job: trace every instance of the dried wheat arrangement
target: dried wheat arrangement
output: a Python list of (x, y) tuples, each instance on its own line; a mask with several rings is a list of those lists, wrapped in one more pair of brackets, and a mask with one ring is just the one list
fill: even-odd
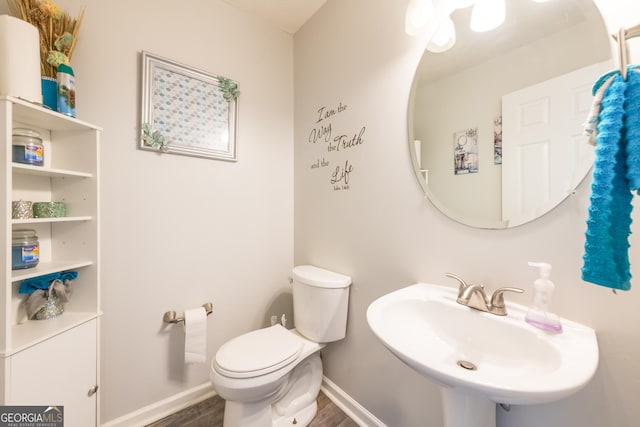
[(69, 64), (77, 41), (78, 32), (84, 15), (84, 5), (81, 9), (77, 18), (73, 18), (68, 14), (60, 9), (56, 3), (51, 0), (7, 0), (12, 15), (34, 25), (39, 31), (41, 75), (55, 78), (58, 65), (62, 63)]

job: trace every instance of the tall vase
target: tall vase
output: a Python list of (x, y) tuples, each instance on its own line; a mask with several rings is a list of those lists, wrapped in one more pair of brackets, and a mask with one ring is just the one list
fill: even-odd
[(58, 87), (56, 78), (42, 76), (41, 79), (42, 86), (43, 104), (46, 107), (54, 111), (57, 111)]

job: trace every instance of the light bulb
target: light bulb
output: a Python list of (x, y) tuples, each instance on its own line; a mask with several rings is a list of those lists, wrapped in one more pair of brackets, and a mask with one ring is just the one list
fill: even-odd
[(407, 9), (405, 19), (405, 30), (408, 35), (417, 35), (423, 30), (424, 30), (429, 20), (433, 18), (435, 14), (434, 6), (431, 0), (410, 0)]
[(456, 35), (454, 23), (448, 15), (440, 24), (427, 45), (426, 49), (431, 52), (436, 53), (441, 53), (451, 48), (456, 43)]
[(505, 0), (477, 0), (472, 11), (470, 27), (474, 32), (483, 32), (491, 30), (497, 27), (503, 23), (505, 19)]

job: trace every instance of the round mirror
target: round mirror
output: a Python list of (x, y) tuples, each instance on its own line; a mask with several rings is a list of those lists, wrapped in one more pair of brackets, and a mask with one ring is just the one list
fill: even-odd
[(589, 173), (593, 159), (593, 148), (582, 130), (592, 105), (591, 89), (597, 78), (614, 67), (606, 27), (595, 5), (591, 0), (556, 0), (540, 3), (529, 0), (506, 0), (506, 21), (495, 30), (479, 33), (469, 30), (472, 7), (455, 10), (451, 15), (456, 31), (456, 44), (447, 52), (433, 53), (426, 50), (415, 74), (409, 107), (409, 144), (416, 175), (427, 196), (436, 207), (452, 219), (471, 226), (483, 228), (510, 228), (536, 219), (562, 202)]

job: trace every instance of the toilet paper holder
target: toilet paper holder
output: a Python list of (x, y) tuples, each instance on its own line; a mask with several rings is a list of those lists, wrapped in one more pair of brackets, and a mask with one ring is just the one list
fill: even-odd
[[(179, 323), (184, 322), (184, 316), (178, 318), (176, 311), (166, 311), (163, 316), (163, 321), (167, 323)], [(203, 308), (205, 308), (207, 316), (213, 313), (213, 303), (209, 302), (202, 305)]]

